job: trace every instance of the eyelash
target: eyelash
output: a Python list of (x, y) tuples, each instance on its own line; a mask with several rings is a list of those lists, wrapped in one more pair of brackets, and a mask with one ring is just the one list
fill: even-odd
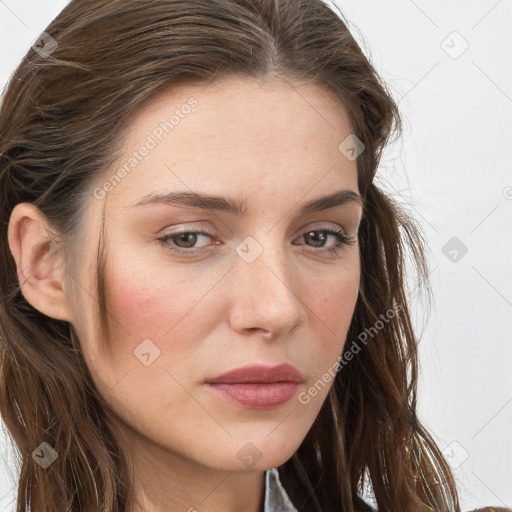
[[(353, 236), (347, 235), (344, 231), (326, 227), (326, 228), (308, 230), (300, 237), (312, 232), (320, 232), (335, 236), (338, 240), (334, 246), (325, 248), (319, 247), (317, 252), (328, 252), (337, 255), (344, 245), (351, 246), (356, 243), (357, 235)], [(185, 227), (164, 236), (158, 239), (162, 246), (178, 254), (195, 254), (202, 249), (200, 248), (183, 249), (175, 246), (171, 247), (168, 242), (178, 236), (184, 234), (192, 234), (212, 237), (213, 235), (202, 230), (195, 230)]]

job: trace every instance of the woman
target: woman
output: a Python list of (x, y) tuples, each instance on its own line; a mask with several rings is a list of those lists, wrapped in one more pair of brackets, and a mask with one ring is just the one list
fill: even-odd
[(420, 285), (429, 291), (423, 239), (416, 225), (373, 181), (383, 147), (401, 127), (397, 106), (339, 17), (319, 0), (72, 0), (28, 53), (7, 86), (0, 113), (0, 160), (2, 268), (0, 412), (21, 456), (17, 511), (175, 511), (369, 511), (362, 494), (370, 483), (380, 511), (460, 511), (453, 475), (438, 448), (416, 416), (417, 350), (404, 288), (405, 250), (411, 253)]

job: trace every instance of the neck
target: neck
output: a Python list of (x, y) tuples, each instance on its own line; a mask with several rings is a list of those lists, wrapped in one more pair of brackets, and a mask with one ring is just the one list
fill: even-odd
[(128, 512), (233, 512), (242, 510), (246, 512), (259, 512), (263, 510), (264, 478), (264, 471), (232, 471), (212, 468), (155, 444), (132, 430), (126, 438), (126, 444), (133, 468), (133, 497), (127, 508)]

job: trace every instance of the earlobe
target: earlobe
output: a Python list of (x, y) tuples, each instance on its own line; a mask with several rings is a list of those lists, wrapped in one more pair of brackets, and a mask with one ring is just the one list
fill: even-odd
[(61, 320), (71, 321), (67, 299), (63, 284), (65, 275), (65, 265), (63, 240), (53, 231), (45, 217), (37, 207), (30, 203), (20, 203), (14, 208), (10, 218), (8, 230), (8, 241), (10, 249), (16, 263), (18, 278), (24, 298), (35, 308), (49, 317)]

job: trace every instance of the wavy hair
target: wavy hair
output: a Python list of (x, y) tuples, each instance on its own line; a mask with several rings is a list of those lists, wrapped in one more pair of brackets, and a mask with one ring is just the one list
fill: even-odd
[[(406, 265), (413, 266), (420, 286), (430, 294), (424, 237), (412, 217), (374, 182), (383, 148), (403, 129), (398, 108), (379, 76), (350, 33), (346, 21), (321, 0), (72, 0), (47, 28), (53, 50), (47, 55), (30, 48), (11, 78), (3, 94), (0, 116), (0, 295), (0, 412), (16, 450), (19, 469), (17, 511), (56, 512), (125, 512), (132, 493), (131, 468), (109, 423), (111, 412), (96, 389), (81, 352), (79, 341), (71, 323), (47, 317), (25, 301), (7, 240), (7, 228), (13, 208), (22, 201), (35, 204), (60, 236), (64, 248), (72, 246), (73, 236), (82, 229), (81, 219), (94, 182), (108, 171), (120, 149), (119, 135), (126, 120), (158, 90), (182, 83), (199, 83), (232, 76), (282, 80), (297, 79), (309, 81), (331, 90), (348, 112), (353, 131), (366, 147), (357, 160), (358, 183), (365, 205), (359, 233), (361, 268), (360, 291), (347, 338), (347, 343), (379, 322), (383, 323), (352, 361), (337, 372), (333, 386), (313, 426), (292, 458), (279, 468), (284, 485), (299, 511), (361, 511), (364, 505), (358, 495), (369, 477), (380, 511), (460, 512), (455, 482), (446, 460), (416, 415), (417, 343), (406, 293)], [(100, 237), (98, 248), (97, 291), (99, 324), (108, 344), (108, 298), (105, 293), (104, 239)], [(44, 440), (60, 454), (56, 461), (44, 471), (30, 456)], [(384, 323), (381, 316), (392, 309), (397, 312)]]

